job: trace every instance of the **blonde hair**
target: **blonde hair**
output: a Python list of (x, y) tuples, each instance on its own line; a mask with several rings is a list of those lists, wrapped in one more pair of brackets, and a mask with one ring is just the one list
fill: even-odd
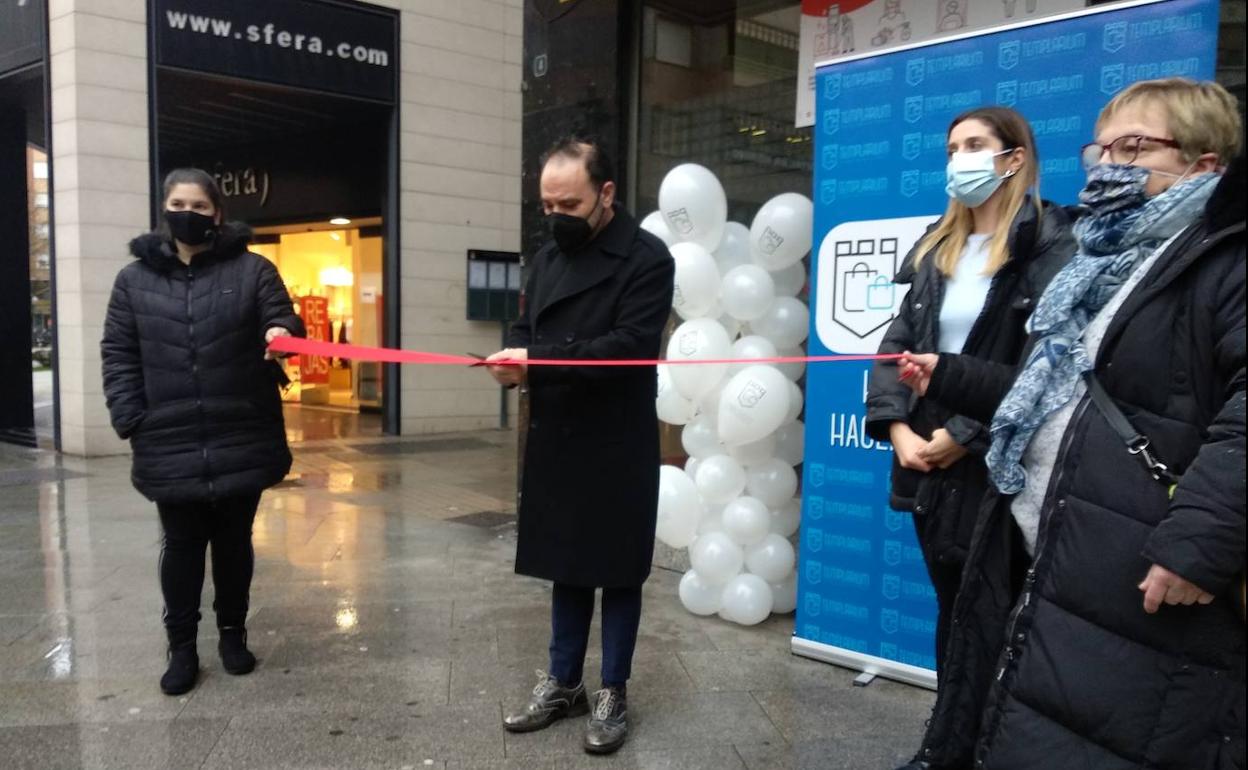
[[(1013, 222), (1030, 194), (1038, 218), (1041, 214), (1039, 198), (1035, 193), (1038, 183), (1038, 160), (1033, 133), (1027, 120), (1014, 110), (1003, 107), (987, 107), (970, 110), (954, 118), (947, 133), (966, 120), (977, 120), (985, 124), (1007, 150), (1023, 149), (1025, 161), (1017, 173), (1005, 179), (994, 195), (1002, 195), (1001, 216), (989, 242), (989, 254), (984, 275), (994, 275), (1009, 259), (1009, 238)], [(951, 197), (946, 211), (936, 227), (922, 239), (915, 250), (914, 267), (918, 267), (927, 254), (934, 252), (936, 266), (946, 278), (954, 275), (959, 260), (973, 229), (973, 216), (970, 208)]]
[(1190, 79), (1175, 77), (1133, 83), (1113, 98), (1102, 110), (1095, 129), (1099, 133), (1103, 125), (1124, 109), (1146, 105), (1155, 105), (1164, 108), (1166, 124), (1186, 161), (1193, 161), (1204, 153), (1216, 153), (1220, 165), (1224, 165), (1238, 154), (1242, 140), (1242, 125), (1236, 98), (1217, 82), (1198, 82)]

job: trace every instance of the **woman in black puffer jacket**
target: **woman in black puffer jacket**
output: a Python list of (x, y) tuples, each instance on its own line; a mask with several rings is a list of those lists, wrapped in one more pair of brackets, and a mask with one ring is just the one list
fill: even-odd
[(254, 558), (250, 535), (261, 492), (282, 480), (293, 462), (286, 441), (278, 384), (285, 376), (265, 350), (273, 337), (305, 333), (276, 268), (267, 259), (246, 250), (251, 231), (244, 225), (225, 222), (222, 195), (212, 176), (194, 168), (171, 171), (164, 183), (164, 219), (160, 231), (135, 238), (129, 246), (137, 259), (118, 274), (110, 300), (101, 348), (105, 394), (113, 427), (120, 437), (129, 439), (133, 450), (132, 482), (143, 495), (156, 502), (164, 533), (160, 562), (165, 624), (169, 641), (169, 666), (160, 683), (165, 694), (181, 694), (194, 687), (199, 667), (196, 645), (206, 548), (210, 542), (220, 651), (225, 670), (233, 674), (250, 673), (256, 662), (246, 645), (245, 623)]
[[(880, 353), (953, 351), (1011, 365), (1017, 361), (1027, 336), (1023, 326), (1037, 297), (1074, 252), (1071, 221), (1065, 210), (1036, 197), (1038, 161), (1031, 129), (1024, 116), (1006, 107), (985, 107), (956, 116), (949, 129), (948, 191), (951, 197), (946, 214), (932, 226), (906, 258), (894, 282), (910, 286), (899, 312), (882, 339)], [(872, 371), (867, 400), (867, 431), (875, 440), (892, 442), (895, 451), (889, 503), (896, 510), (912, 511), (917, 534), (938, 603), (935, 655), (939, 679), (952, 609), (980, 500), (988, 487), (983, 455), (987, 448), (987, 432), (979, 422), (916, 396), (899, 380), (894, 362), (878, 362)]]

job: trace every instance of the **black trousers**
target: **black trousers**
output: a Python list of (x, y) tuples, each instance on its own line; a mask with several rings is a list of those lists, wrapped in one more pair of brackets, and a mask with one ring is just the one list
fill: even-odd
[[(552, 633), (550, 647), (550, 674), (566, 686), (581, 683), (595, 602), (595, 588), (571, 586), (556, 583), (553, 588), (552, 603)], [(631, 675), (631, 666), (639, 629), (642, 601), (642, 588), (638, 586), (627, 588), (603, 588), (602, 593), (602, 640), (603, 654), (601, 674), (603, 686), (624, 687)]]
[(244, 627), (249, 605), (249, 591), (254, 569), (254, 552), (252, 544), (252, 527), (260, 498), (258, 494), (200, 502), (157, 505), (163, 531), (159, 568), (164, 607), (163, 620), (171, 639), (193, 640), (200, 616), (201, 597), (205, 574), (205, 551), (211, 544), (211, 559), (215, 598), (213, 605), (218, 628)]
[[(944, 660), (949, 638), (954, 605), (959, 589), (964, 565), (960, 563), (945, 563), (938, 560), (925, 546), (923, 552), (927, 572), (936, 595), (938, 610), (935, 635), (935, 655), (938, 685), (943, 679)], [(929, 539), (926, 535), (926, 528), (935, 524), (924, 514), (915, 514), (913, 518), (920, 545), (926, 546)]]

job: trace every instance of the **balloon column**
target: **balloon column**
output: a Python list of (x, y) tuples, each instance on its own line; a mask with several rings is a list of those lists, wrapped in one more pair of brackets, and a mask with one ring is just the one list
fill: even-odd
[[(657, 411), (661, 421), (682, 427), (682, 444), (689, 458), (684, 468), (662, 466), (656, 537), (673, 548), (688, 548), (692, 567), (678, 584), (681, 603), (693, 614), (718, 616), (743, 625), (758, 624), (771, 614), (792, 612), (796, 604), (795, 548), (792, 541), (801, 521), (796, 470), (803, 454), (802, 391), (797, 384), (804, 372), (804, 364), (659, 365)], [(728, 221), (725, 192), (713, 173), (698, 164), (682, 164), (668, 172), (659, 189), (659, 210), (644, 218), (642, 227), (667, 242), (676, 264), (673, 308), (683, 321), (671, 336), (666, 353), (667, 360), (761, 359), (801, 355), (809, 324), (808, 308), (798, 297), (807, 283), (803, 257), (811, 250), (813, 203), (795, 192), (782, 194), (765, 203), (750, 226)]]

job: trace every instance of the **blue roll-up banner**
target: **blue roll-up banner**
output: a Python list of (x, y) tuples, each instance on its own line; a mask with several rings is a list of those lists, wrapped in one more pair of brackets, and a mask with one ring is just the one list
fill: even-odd
[[(1094, 138), (1096, 116), (1107, 101), (1130, 82), (1169, 76), (1213, 78), (1219, 10), (1217, 0), (1164, 0), (1080, 11), (861, 58), (839, 60), (817, 69), (813, 198), (815, 205), (810, 354), (874, 353), (907, 288), (891, 282), (900, 262), (924, 230), (945, 208), (946, 134), (951, 117), (969, 108), (993, 104), (1012, 106), (1030, 120), (1039, 144), (1042, 196), (1061, 203), (1073, 203), (1084, 181), (1078, 150)], [(892, 447), (872, 441), (863, 431), (867, 365), (845, 363), (808, 369), (798, 607), (793, 652), (923, 686), (934, 687), (935, 601), (909, 515), (887, 507)]]

